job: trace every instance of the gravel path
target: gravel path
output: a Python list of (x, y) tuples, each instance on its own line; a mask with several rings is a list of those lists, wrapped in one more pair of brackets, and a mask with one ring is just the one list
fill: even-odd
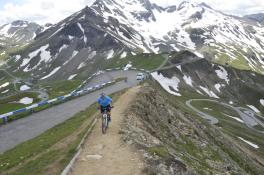
[(94, 129), (85, 142), (84, 146), (72, 170), (71, 175), (101, 175), (105, 174), (110, 175), (136, 175), (143, 174), (142, 172), (144, 165), (141, 155), (131, 147), (127, 144), (123, 142), (121, 136), (119, 132), (121, 128), (121, 124), (124, 117), (123, 113), (133, 99), (136, 95), (139, 89), (138, 86), (130, 89), (117, 100), (112, 111), (112, 120), (106, 134), (104, 136), (101, 131), (101, 119), (99, 119)]

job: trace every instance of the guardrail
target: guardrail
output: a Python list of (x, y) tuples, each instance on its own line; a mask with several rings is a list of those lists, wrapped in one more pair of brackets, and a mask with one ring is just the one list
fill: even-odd
[(98, 85), (92, 86), (82, 90), (76, 91), (74, 91), (70, 93), (63, 96), (60, 96), (50, 100), (46, 100), (35, 104), (30, 105), (30, 106), (13, 111), (3, 114), (0, 115), (0, 119), (2, 119), (4, 124), (5, 124), (8, 122), (8, 118), (11, 116), (28, 111), (32, 111), (35, 108), (43, 106), (47, 104), (52, 104), (55, 102), (64, 101), (69, 98), (79, 96), (86, 93), (90, 93), (91, 92), (99, 89), (105, 86), (115, 82), (116, 81), (110, 81)]
[[(125, 68), (116, 67), (118, 68), (104, 69), (106, 70), (99, 70), (99, 71), (95, 73), (90, 76), (77, 87), (76, 90), (72, 91), (75, 92), (79, 89), (83, 87), (90, 79), (94, 78), (94, 77), (106, 72), (115, 71), (119, 70), (128, 71), (123, 69)], [(151, 71), (150, 71), (143, 69), (138, 69), (134, 67), (132, 67), (127, 70), (131, 69), (130, 70), (142, 71), (149, 74)]]

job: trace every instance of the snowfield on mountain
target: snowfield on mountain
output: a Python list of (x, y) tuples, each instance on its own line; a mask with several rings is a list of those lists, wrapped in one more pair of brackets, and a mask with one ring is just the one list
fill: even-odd
[(24, 49), (9, 57), (9, 63), (12, 67), (11, 70), (17, 72), (32, 73), (38, 77), (44, 77), (46, 72), (50, 72), (61, 65), (61, 69), (46, 79), (57, 79), (61, 78), (66, 79), (72, 74), (79, 74), (82, 72), (94, 72), (93, 67), (100, 65), (108, 59), (110, 63), (114, 58), (123, 58), (140, 53), (159, 53), (183, 50), (188, 50), (193, 52), (199, 57), (208, 59), (223, 65), (228, 65), (245, 70), (252, 70), (261, 74), (264, 69), (264, 29), (256, 23), (250, 22), (246, 19), (228, 15), (213, 9), (204, 3), (194, 3), (185, 1), (166, 8), (154, 4), (147, 0), (122, 0), (118, 1), (112, 0), (105, 1), (101, 0), (97, 0), (94, 4), (74, 14), (60, 22), (51, 26), (43, 32), (38, 34), (32, 44)]

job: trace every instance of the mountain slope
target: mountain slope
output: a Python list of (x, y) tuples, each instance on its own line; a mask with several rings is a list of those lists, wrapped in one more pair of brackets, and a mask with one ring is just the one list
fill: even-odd
[(253, 14), (244, 16), (244, 18), (255, 21), (263, 25), (264, 25), (264, 13), (261, 13), (257, 14)]
[(264, 29), (260, 27), (246, 22), (238, 18), (226, 15), (213, 9), (204, 3), (200, 4), (195, 3), (185, 2), (167, 8), (163, 8), (151, 3), (147, 0), (125, 0), (119, 1), (111, 0), (107, 1), (97, 0), (91, 7), (87, 7), (46, 30), (38, 35), (35, 42), (25, 49), (14, 54), (9, 63), (12, 67), (11, 70), (15, 70), (24, 74), (32, 73), (41, 79), (52, 79), (65, 78), (73, 74), (88, 74), (93, 73), (98, 69), (102, 68), (102, 64), (114, 57), (124, 57), (144, 52), (149, 53), (156, 53), (176, 51), (186, 49), (192, 51), (198, 55), (223, 65), (230, 65), (240, 69), (251, 70), (262, 73), (264, 69), (264, 63), (263, 59), (264, 55)]
[[(145, 170), (146, 174), (160, 174), (164, 175), (185, 174), (229, 174), (244, 175), (248, 174), (255, 175), (261, 174), (263, 171), (264, 160), (263, 159), (263, 135), (252, 131), (238, 122), (224, 118), (219, 125), (215, 126), (210, 125), (200, 119), (196, 113), (186, 107), (184, 103), (184, 99), (174, 96), (165, 92), (155, 83), (150, 81), (144, 84), (140, 91), (140, 93), (127, 112), (124, 123), (122, 128), (123, 138), (127, 143), (133, 145), (141, 151), (145, 161)], [(261, 146), (257, 149), (249, 145), (247, 145), (252, 142)], [(240, 139), (242, 137), (251, 142), (246, 143)], [(222, 106), (221, 112), (227, 112)], [(226, 127), (231, 124), (233, 125), (230, 128)]]
[[(264, 78), (262, 75), (248, 71), (244, 71), (227, 66), (223, 66), (216, 64), (212, 63), (205, 59), (200, 59), (192, 53), (186, 51), (184, 52), (180, 52), (176, 54), (171, 54), (169, 61), (174, 66), (165, 66), (163, 70), (152, 73), (153, 78), (159, 82), (165, 90), (166, 89), (169, 93), (180, 97), (183, 96), (193, 96), (190, 94), (197, 94), (206, 97), (225, 100), (227, 102), (231, 102), (235, 104), (245, 105), (251, 105), (255, 106), (259, 110), (264, 112), (264, 107), (261, 103), (261, 99), (263, 99), (264, 95)], [(187, 58), (191, 61), (186, 62)]]
[(17, 45), (22, 44), (28, 43), (33, 40), (38, 33), (40, 33), (43, 28), (39, 25), (35, 23), (26, 21), (18, 20), (16, 21), (11, 22), (13, 23), (6, 24), (0, 27), (0, 32), (1, 46), (8, 47)]
[(51, 27), (36, 37), (36, 41), (30, 45), (29, 45), (27, 49), (20, 52), (14, 57), (13, 63), (14, 67), (12, 68), (18, 67), (18, 71), (22, 70), (24, 73), (30, 72), (36, 74), (40, 78), (47, 79), (44, 77), (54, 70), (54, 74), (61, 75), (55, 78), (68, 77), (72, 74), (77, 73), (83, 70), (87, 71), (88, 74), (95, 71), (100, 68), (100, 62), (105, 59), (106, 60), (111, 58), (116, 55), (120, 55), (129, 49), (122, 43), (101, 28), (97, 23), (104, 20), (100, 16), (96, 16), (90, 8), (86, 8), (59, 23)]
[(95, 9), (98, 14), (103, 16), (106, 20), (110, 18), (114, 18), (122, 24), (124, 24), (138, 31), (142, 38), (140, 45), (145, 52), (159, 52), (183, 49), (188, 49), (192, 51), (199, 51), (209, 56), (215, 61), (223, 64), (227, 63), (239, 68), (248, 69), (259, 71), (263, 69), (263, 55), (264, 51), (263, 34), (264, 31), (262, 27), (252, 25), (238, 18), (226, 15), (213, 9), (204, 3), (200, 4), (187, 2), (185, 1), (175, 6), (163, 8), (151, 3), (147, 0), (137, 1), (132, 2), (124, 0), (125, 1), (97, 1), (91, 8)]

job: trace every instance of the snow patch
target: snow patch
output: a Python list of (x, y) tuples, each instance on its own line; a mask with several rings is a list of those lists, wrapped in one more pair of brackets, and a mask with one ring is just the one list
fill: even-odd
[(192, 88), (193, 86), (192, 82), (193, 84), (193, 82), (190, 76), (183, 75), (185, 76), (183, 78), (186, 83), (187, 84), (191, 86)]
[(129, 70), (132, 66), (132, 64), (127, 64), (124, 68), (124, 70)]
[(5, 94), (5, 93), (9, 92), (9, 89), (6, 90), (2, 92), (1, 93), (1, 94)]
[(97, 53), (96, 51), (92, 51), (88, 56), (88, 59), (91, 59), (95, 57)]
[(59, 52), (60, 52), (68, 47), (68, 45), (64, 44), (63, 45), (59, 50)]
[(219, 78), (226, 81), (228, 85), (230, 81), (231, 80), (229, 80), (227, 71), (221, 66), (217, 66), (221, 69), (219, 70), (215, 70), (216, 73)]
[(220, 91), (221, 85), (221, 84), (215, 84), (215, 87), (218, 92), (222, 92)]
[(81, 24), (79, 23), (77, 23), (77, 24), (82, 32), (84, 36), (84, 43), (87, 43), (87, 37), (85, 35), (85, 31)]
[(41, 80), (47, 79), (48, 78), (55, 74), (61, 67), (60, 66), (56, 68), (47, 75), (41, 78)]
[(201, 91), (196, 89), (196, 92), (202, 95), (204, 95)]
[(80, 69), (86, 66), (86, 63), (82, 62), (82, 64), (81, 62), (77, 69), (79, 70)]
[(24, 104), (26, 105), (34, 103), (33, 102), (33, 98), (25, 97), (21, 99), (20, 98), (19, 103)]
[(251, 146), (257, 149), (260, 147), (258, 145), (253, 143), (249, 141), (244, 139), (245, 138), (239, 137), (238, 136), (239, 139)]
[(16, 55), (15, 58), (15, 62), (16, 62), (21, 59), (21, 55)]
[(69, 63), (79, 52), (79, 51), (74, 50), (71, 57), (66, 61), (63, 63), (63, 66)]
[(260, 99), (260, 103), (263, 107), (264, 105), (264, 99)]
[(224, 113), (224, 115), (235, 120), (236, 120), (241, 123), (246, 123), (244, 121), (237, 117), (234, 117), (230, 115)]
[(109, 59), (113, 57), (114, 55), (114, 50), (113, 49), (109, 51), (107, 55), (107, 59)]
[[(161, 74), (159, 74), (156, 72), (155, 72), (151, 74), (154, 79), (159, 82), (159, 83), (165, 90), (171, 94), (178, 96), (182, 96), (180, 95), (182, 94), (178, 93), (179, 89), (178, 88), (180, 81), (176, 76), (175, 78), (175, 76), (170, 79), (165, 77)], [(175, 91), (171, 90), (172, 87)], [(177, 92), (175, 92), (176, 90)]]
[(30, 87), (26, 85), (22, 85), (20, 88), (20, 91), (25, 91), (31, 89)]
[(246, 105), (254, 111), (254, 112), (259, 113), (261, 112), (254, 106), (252, 105)]
[(120, 57), (121, 58), (125, 58), (127, 56), (127, 52), (123, 52)]
[(179, 65), (175, 67), (180, 70), (182, 73), (182, 69), (181, 65)]
[[(44, 61), (46, 63), (50, 60), (51, 56), (50, 52), (48, 51), (47, 50), (49, 46), (49, 44), (46, 45), (41, 47), (37, 50), (34, 51), (29, 54), (29, 58), (25, 58), (20, 66), (21, 67), (22, 67), (28, 64), (31, 60), (31, 59), (35, 57), (39, 54), (40, 54), (40, 60), (36, 66), (33, 67), (35, 68), (39, 65)], [(23, 70), (26, 72), (30, 70), (28, 69)]]
[(74, 74), (74, 75), (69, 76), (68, 80), (70, 80), (74, 79), (77, 75), (78, 74)]
[(0, 89), (6, 87), (11, 83), (7, 82), (5, 83), (1, 85), (0, 84)]
[(209, 97), (218, 98), (219, 98), (214, 92), (209, 90), (210, 89), (204, 88), (206, 87), (199, 86)]
[(196, 51), (197, 52), (194, 52), (195, 55), (201, 58), (204, 58), (204, 55)]
[(74, 36), (68, 35), (69, 39), (72, 40), (74, 39)]

